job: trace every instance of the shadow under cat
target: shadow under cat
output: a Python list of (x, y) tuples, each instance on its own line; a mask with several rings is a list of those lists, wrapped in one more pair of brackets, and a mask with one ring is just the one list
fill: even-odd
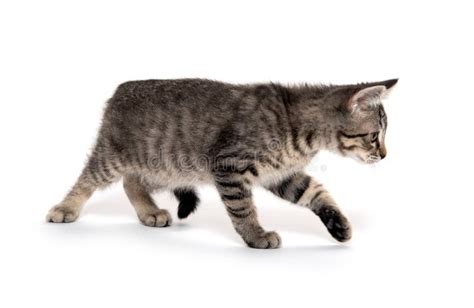
[[(123, 192), (110, 192), (104, 195), (100, 195), (98, 200), (91, 200), (90, 204), (86, 205), (78, 222), (90, 220), (94, 215), (104, 219), (112, 219), (116, 222), (119, 217), (131, 222), (126, 224), (128, 229), (137, 229), (149, 233), (159, 234), (160, 240), (156, 244), (176, 246), (171, 242), (163, 241), (169, 234), (169, 239), (173, 238), (173, 241), (187, 241), (185, 237), (177, 236), (177, 233), (191, 233), (200, 231), (224, 238), (240, 246), (242, 240), (235, 232), (217, 193), (208, 188), (201, 195), (201, 202), (196, 212), (185, 219), (178, 219), (176, 215), (178, 202), (169, 192), (161, 192), (153, 195), (154, 199), (161, 208), (169, 210), (173, 217), (173, 222), (170, 227), (164, 229), (148, 227), (141, 224)], [(296, 206), (272, 196), (266, 192), (256, 189), (255, 196), (259, 217), (266, 228), (303, 235), (309, 240), (304, 246), (294, 246), (283, 238), (284, 246), (292, 246), (296, 249), (315, 248), (314, 242), (319, 242), (327, 240), (327, 245), (321, 245), (315, 246), (324, 249), (344, 249), (348, 247), (337, 245), (335, 240), (330, 237), (320, 219), (310, 211)], [(363, 228), (364, 219), (357, 214), (349, 212), (349, 216)], [(111, 223), (108, 228), (117, 229), (123, 229), (124, 223)], [(93, 232), (105, 232), (110, 233), (106, 229), (101, 227)], [(311, 242), (313, 236), (319, 240)], [(137, 235), (143, 236), (142, 232), (138, 232)], [(194, 243), (201, 246), (205, 243)], [(82, 232), (87, 230), (80, 228)]]

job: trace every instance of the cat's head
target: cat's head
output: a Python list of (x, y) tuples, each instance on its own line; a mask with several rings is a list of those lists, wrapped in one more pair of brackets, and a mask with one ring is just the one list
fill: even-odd
[(385, 137), (387, 126), (387, 117), (382, 103), (382, 99), (387, 96), (392, 87), (399, 81), (395, 79), (382, 82), (356, 86), (342, 102), (342, 106), (340, 106), (339, 127), (336, 134), (337, 151), (344, 156), (351, 157), (363, 163), (375, 163), (383, 159), (388, 154), (385, 145)]

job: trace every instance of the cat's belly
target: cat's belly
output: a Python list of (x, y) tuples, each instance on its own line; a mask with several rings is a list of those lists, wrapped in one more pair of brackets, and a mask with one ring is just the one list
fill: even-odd
[[(202, 169), (198, 170), (197, 168), (181, 170), (171, 168), (171, 169), (147, 171), (140, 174), (143, 181), (149, 185), (159, 188), (159, 187), (174, 188), (189, 186), (193, 186), (205, 184), (214, 184), (214, 179), (211, 173), (208, 169)], [(266, 164), (255, 164), (256, 174), (249, 171), (241, 174), (243, 178), (256, 185), (262, 185), (266, 186), (271, 184), (275, 184), (289, 176), (303, 169), (307, 162), (304, 161), (287, 165), (282, 165), (279, 169)]]
[(192, 186), (204, 184), (209, 184), (213, 182), (212, 176), (208, 172), (190, 171), (166, 170), (161, 171), (149, 172), (141, 174), (142, 179), (148, 184), (155, 187), (165, 187), (171, 189), (181, 187)]

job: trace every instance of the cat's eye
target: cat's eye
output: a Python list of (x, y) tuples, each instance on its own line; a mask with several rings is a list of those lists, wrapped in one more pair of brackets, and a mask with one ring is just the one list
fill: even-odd
[(372, 133), (370, 137), (371, 138), (371, 142), (373, 143), (377, 141), (379, 133), (377, 132), (373, 133)]

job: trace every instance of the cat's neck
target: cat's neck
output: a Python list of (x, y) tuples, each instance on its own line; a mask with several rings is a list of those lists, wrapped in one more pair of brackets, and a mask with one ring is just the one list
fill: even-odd
[(293, 137), (298, 139), (298, 143), (307, 150), (308, 155), (314, 155), (321, 150), (325, 150), (333, 152), (337, 150), (337, 143), (334, 136), (336, 136), (338, 111), (333, 106), (341, 102), (334, 101), (334, 97), (328, 98), (335, 88), (328, 86), (318, 86), (304, 85), (302, 86), (284, 87), (282, 86), (278, 89), (283, 102), (286, 106), (287, 113)]

